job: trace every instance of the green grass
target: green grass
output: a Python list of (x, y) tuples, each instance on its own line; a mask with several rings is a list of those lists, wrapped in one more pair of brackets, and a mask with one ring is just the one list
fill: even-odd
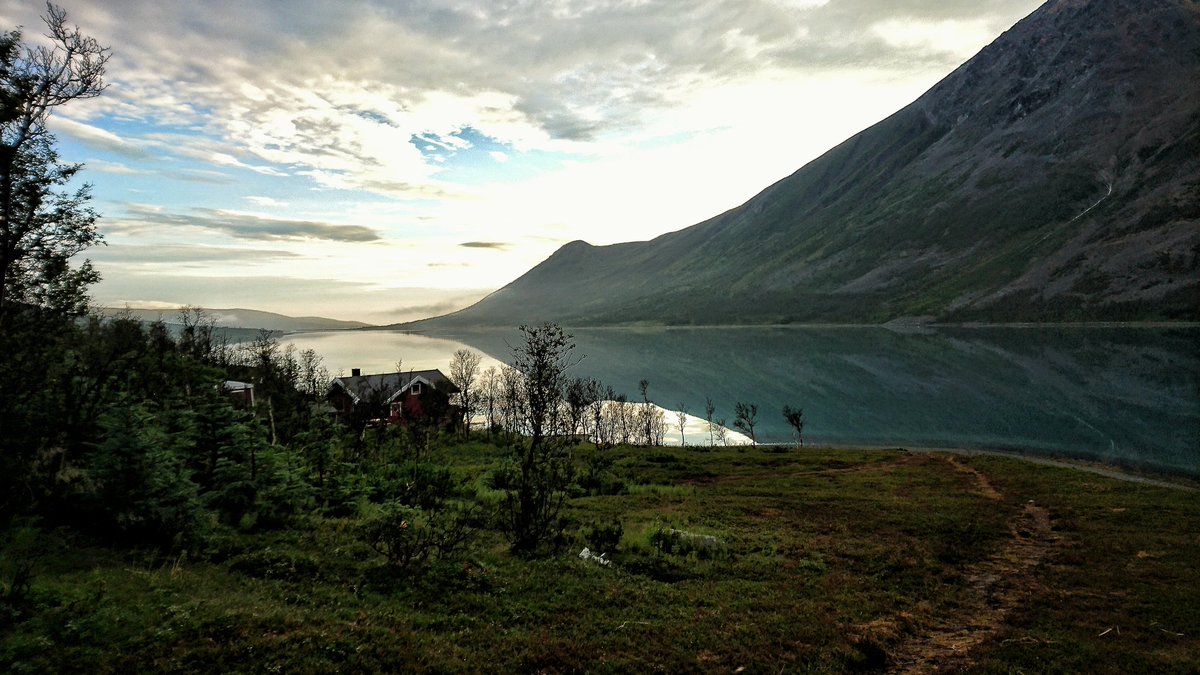
[[(13, 606), (0, 625), (0, 672), (730, 672), (829, 672), (886, 667), (895, 655), (927, 638), (942, 617), (972, 609), (971, 570), (1004, 550), (1010, 520), (1031, 500), (1050, 511), (1056, 539), (1020, 602), (970, 655), (970, 664), (985, 672), (1193, 672), (1200, 667), (1200, 500), (1195, 492), (1151, 487), (998, 457), (962, 457), (957, 461), (980, 472), (1003, 496), (999, 501), (982, 495), (975, 479), (940, 456), (890, 451), (806, 450), (793, 452), (617, 448), (611, 470), (626, 482), (623, 494), (572, 498), (565, 512), (570, 524), (619, 519), (624, 532), (609, 568), (578, 558), (579, 541), (547, 559), (527, 560), (510, 556), (500, 535), (484, 529), (470, 551), (420, 574), (395, 572), (354, 536), (354, 520), (312, 517), (290, 530), (255, 535), (225, 531), (188, 556), (162, 556), (94, 547), (67, 533), (50, 532), (6, 557), (36, 556), (36, 573), (25, 601)], [(435, 456), (459, 476), (481, 482), (504, 453), (474, 442)], [(655, 548), (654, 534), (666, 526), (720, 541), (713, 550), (670, 555)], [(594, 450), (578, 450), (581, 463)]]

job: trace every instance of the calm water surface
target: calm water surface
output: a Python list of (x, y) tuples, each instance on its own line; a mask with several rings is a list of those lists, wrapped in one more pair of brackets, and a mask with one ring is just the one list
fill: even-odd
[[(572, 370), (573, 375), (595, 377), (636, 399), (639, 379), (648, 379), (650, 398), (663, 407), (701, 414), (708, 396), (731, 426), (735, 402), (756, 403), (759, 409), (759, 440), (787, 442), (792, 436), (780, 412), (785, 404), (805, 409), (807, 443), (987, 448), (1089, 459), (1200, 476), (1200, 330), (1143, 328), (952, 328), (902, 333), (882, 328), (786, 328), (622, 329), (581, 329), (573, 331), (581, 361)], [(427, 336), (385, 331), (304, 333), (286, 337), (300, 348), (316, 348), (334, 373), (360, 367), (365, 372), (391, 371), (400, 359), (405, 369), (440, 368), (446, 371), (452, 352), (465, 347), (485, 354), (484, 367), (512, 360), (509, 345), (518, 342), (516, 332), (458, 332)]]

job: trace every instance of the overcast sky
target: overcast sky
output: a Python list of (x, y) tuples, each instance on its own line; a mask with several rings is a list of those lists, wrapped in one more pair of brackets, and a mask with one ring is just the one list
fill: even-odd
[[(62, 0), (71, 22), (112, 48), (104, 96), (57, 110), (52, 124), (65, 160), (85, 162), (108, 245), (88, 252), (105, 278), (93, 293), (99, 305), (236, 307), (386, 323), (453, 310), (507, 283), (573, 239), (599, 244), (646, 239), (691, 225), (737, 205), (847, 137), (907, 104), (1041, 3), (1034, 0), (326, 0)], [(40, 37), (42, 5), (32, 0), (0, 0), (1, 27), (23, 26), (27, 40)]]

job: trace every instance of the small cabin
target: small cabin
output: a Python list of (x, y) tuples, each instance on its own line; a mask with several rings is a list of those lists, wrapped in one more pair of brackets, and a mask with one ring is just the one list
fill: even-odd
[(338, 418), (348, 423), (393, 424), (431, 423), (451, 429), (460, 416), (457, 407), (450, 404), (451, 396), (460, 391), (439, 369), (362, 375), (360, 369), (353, 369), (351, 376), (334, 378), (326, 396)]
[(247, 408), (252, 408), (255, 402), (254, 395), (254, 385), (251, 383), (229, 380), (222, 383), (221, 390), (238, 404)]

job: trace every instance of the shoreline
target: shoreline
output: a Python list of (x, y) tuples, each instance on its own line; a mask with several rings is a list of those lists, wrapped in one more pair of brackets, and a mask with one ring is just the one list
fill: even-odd
[[(1179, 489), (1191, 492), (1200, 492), (1200, 480), (1188, 476), (1120, 466), (1083, 459), (1045, 457), (1020, 451), (970, 448), (905, 446), (891, 445), (855, 445), (827, 444), (807, 447), (840, 450), (897, 450), (912, 453), (942, 453), (963, 456), (989, 456), (1015, 459), (1039, 465), (1077, 470), (1123, 481), (1159, 487)], [(771, 445), (791, 445), (783, 443)], [(767, 445), (760, 442), (759, 446)]]
[[(965, 329), (984, 329), (995, 328), (1020, 329), (1200, 329), (1200, 321), (1094, 321), (1060, 322), (911, 322), (893, 320), (884, 323), (824, 322), (712, 324), (678, 324), (650, 323), (579, 325), (561, 324), (566, 330), (664, 330), (777, 328), (782, 329), (849, 329), (878, 328), (899, 331), (946, 328)], [(393, 331), (411, 333), (452, 333), (456, 331), (476, 331), (515, 330), (517, 325), (500, 325), (478, 324), (450, 326), (427, 326), (413, 325), (425, 321), (433, 321), (440, 316), (406, 323), (345, 329), (340, 330), (375, 331)]]

